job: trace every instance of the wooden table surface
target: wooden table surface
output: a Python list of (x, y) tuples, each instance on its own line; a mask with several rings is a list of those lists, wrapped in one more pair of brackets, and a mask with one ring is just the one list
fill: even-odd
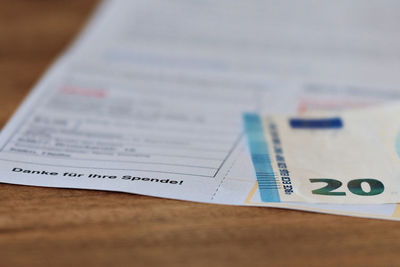
[[(222, 206), (170, 200), (129, 194), (83, 190), (56, 189), (0, 184), (0, 266), (158, 266), (282, 266), (369, 265), (400, 266), (400, 222), (365, 219), (268, 208)], [(52, 61), (68, 44), (77, 33), (98, 1), (89, 0), (0, 0), (0, 126), (3, 126), (35, 83)]]

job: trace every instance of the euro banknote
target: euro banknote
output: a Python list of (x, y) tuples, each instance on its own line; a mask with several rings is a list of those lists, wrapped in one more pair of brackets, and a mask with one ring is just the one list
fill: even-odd
[(398, 203), (400, 198), (400, 104), (387, 106), (340, 112), (333, 114), (325, 113), (294, 117), (261, 115), (250, 113), (244, 115), (245, 126), (250, 151), (258, 182), (261, 198), (265, 202), (291, 202), (369, 204), (376, 203)]

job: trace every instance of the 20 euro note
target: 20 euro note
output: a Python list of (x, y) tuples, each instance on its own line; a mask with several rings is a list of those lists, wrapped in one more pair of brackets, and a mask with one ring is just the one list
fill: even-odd
[(379, 107), (342, 112), (333, 115), (325, 113), (298, 117), (276, 116), (261, 116), (257, 114), (246, 114), (244, 117), (249, 146), (258, 181), (261, 198), (264, 202), (291, 202), (372, 204), (383, 203), (396, 203), (400, 200), (400, 105), (391, 105), (386, 107)]

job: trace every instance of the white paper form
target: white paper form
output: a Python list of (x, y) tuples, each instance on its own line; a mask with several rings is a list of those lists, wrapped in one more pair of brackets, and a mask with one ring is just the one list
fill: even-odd
[[(291, 3), (256, 1), (247, 2), (213, 1), (192, 2), (184, 1), (134, 1), (112, 0), (104, 3), (89, 26), (71, 48), (49, 71), (1, 134), (0, 143), (0, 160), (1, 182), (46, 186), (111, 190), (196, 201), (240, 205), (273, 205), (258, 202), (257, 186), (242, 134), (241, 115), (243, 111), (260, 111), (293, 113), (314, 107), (320, 98), (314, 99), (318, 91), (330, 95), (357, 89), (361, 99), (380, 99), (380, 92), (397, 93), (399, 61), (397, 30), (398, 19), (394, 8), (377, 1), (364, 5), (362, 1), (349, 4), (345, 1), (329, 6), (313, 2)], [(364, 207), (282, 204), (279, 206), (337, 213), (361, 213), (365, 216), (382, 215), (383, 206)], [(390, 217), (395, 211), (395, 205), (385, 205), (385, 216)], [(372, 97), (363, 95), (367, 91), (375, 92)]]

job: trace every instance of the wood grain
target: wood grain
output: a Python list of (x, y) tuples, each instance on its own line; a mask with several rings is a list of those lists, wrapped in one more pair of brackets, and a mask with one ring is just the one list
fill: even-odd
[[(238, 207), (202, 204), (119, 193), (82, 190), (56, 189), (0, 184), (0, 266), (185, 266), (324, 266), (328, 265), (365, 266), (400, 266), (400, 224), (396, 222), (363, 219), (266, 208)], [(90, 0), (0, 0), (0, 126), (4, 125), (34, 84), (53, 60), (68, 44), (77, 33), (97, 1)]]

